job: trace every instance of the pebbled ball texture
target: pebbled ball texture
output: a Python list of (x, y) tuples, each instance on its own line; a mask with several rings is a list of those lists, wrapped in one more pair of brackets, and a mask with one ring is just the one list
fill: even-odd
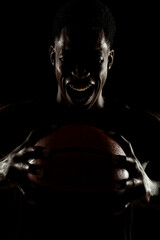
[(128, 178), (129, 174), (127, 170), (113, 164), (111, 155), (120, 155), (125, 156), (123, 149), (108, 135), (102, 130), (93, 126), (80, 124), (74, 124), (72, 125), (65, 125), (58, 128), (46, 136), (40, 139), (35, 145), (44, 147), (51, 151), (50, 155), (46, 158), (34, 160), (34, 164), (38, 164), (43, 167), (43, 176), (41, 177), (32, 174), (28, 174), (28, 178), (33, 182), (37, 184), (51, 188), (68, 191), (103, 191), (110, 190), (114, 181), (120, 181)]

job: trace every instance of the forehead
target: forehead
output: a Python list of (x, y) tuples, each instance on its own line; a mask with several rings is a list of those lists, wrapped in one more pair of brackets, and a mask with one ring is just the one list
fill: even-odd
[(71, 30), (67, 30), (66, 28), (63, 28), (61, 32), (59, 40), (55, 44), (61, 48), (68, 50), (75, 49), (80, 49), (78, 50), (85, 49), (109, 49), (109, 46), (105, 38), (104, 32), (103, 30), (89, 29), (80, 29), (76, 28)]

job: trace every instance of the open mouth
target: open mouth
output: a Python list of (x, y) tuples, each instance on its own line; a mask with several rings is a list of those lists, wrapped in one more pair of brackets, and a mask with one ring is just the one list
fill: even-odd
[(66, 86), (67, 90), (67, 93), (70, 98), (71, 99), (73, 103), (78, 104), (87, 104), (87, 102), (93, 98), (95, 90), (95, 82), (92, 80), (86, 80), (88, 81), (82, 80), (75, 80), (77, 81), (72, 81), (68, 82)]

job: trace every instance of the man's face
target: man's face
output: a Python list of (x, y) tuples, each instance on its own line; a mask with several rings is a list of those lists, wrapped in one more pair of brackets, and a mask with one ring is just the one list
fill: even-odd
[(114, 50), (110, 51), (109, 46), (106, 41), (103, 31), (83, 31), (83, 34), (80, 30), (76, 29), (69, 32), (64, 28), (61, 32), (60, 38), (55, 42), (55, 48), (51, 47), (51, 54), (50, 52), (51, 61), (55, 68), (55, 74), (57, 79), (58, 85), (58, 89), (57, 100), (60, 102), (65, 101), (71, 106), (84, 109), (89, 109), (96, 103), (98, 107), (103, 107), (102, 90), (107, 78), (108, 70), (111, 66), (113, 61), (113, 51)]

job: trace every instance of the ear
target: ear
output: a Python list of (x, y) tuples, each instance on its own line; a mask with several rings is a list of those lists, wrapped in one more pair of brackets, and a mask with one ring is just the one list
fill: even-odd
[(50, 61), (53, 66), (55, 65), (55, 50), (53, 46), (51, 45), (49, 48)]
[(109, 52), (108, 59), (108, 69), (110, 69), (112, 67), (114, 58), (114, 50), (112, 50)]

